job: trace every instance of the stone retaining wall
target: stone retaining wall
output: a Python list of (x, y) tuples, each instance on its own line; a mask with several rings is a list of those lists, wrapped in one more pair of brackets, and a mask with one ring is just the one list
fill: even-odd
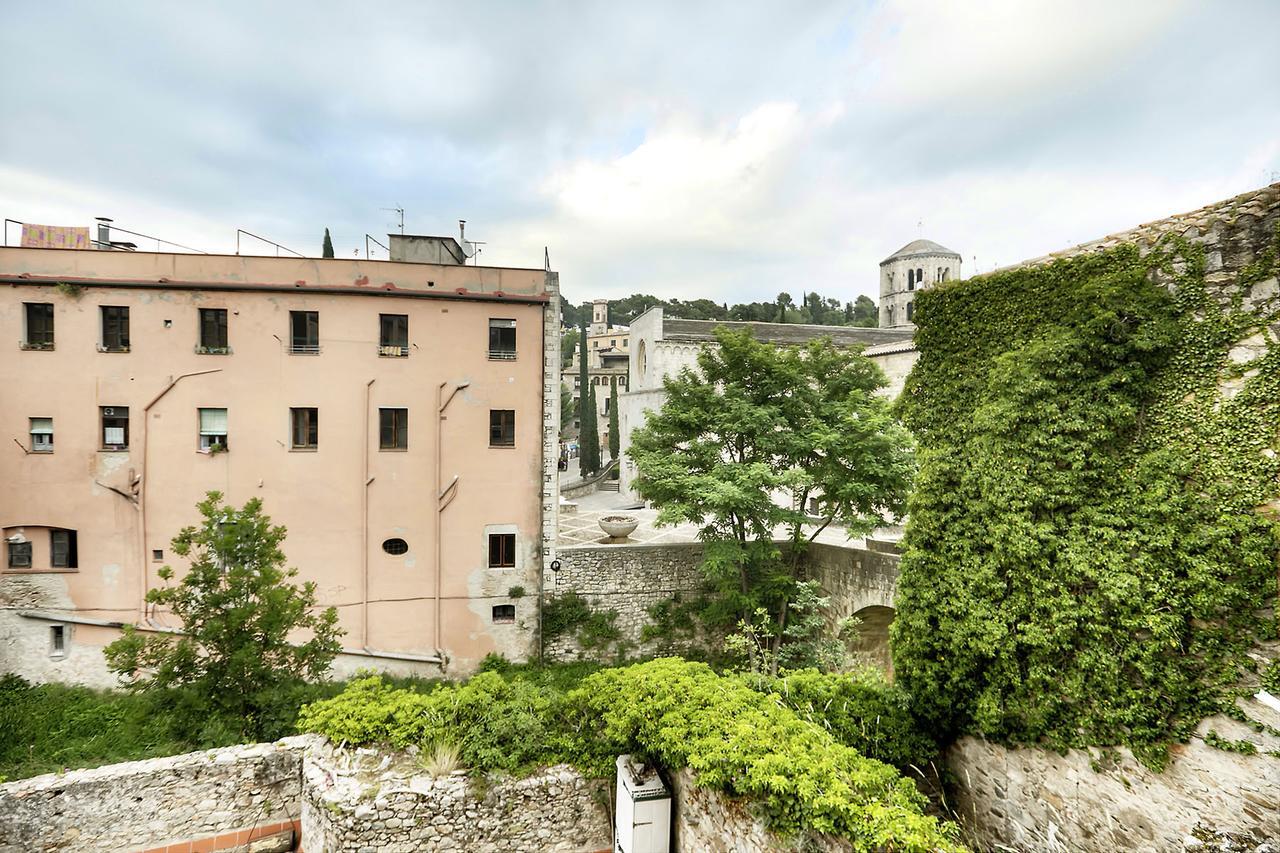
[[(1073, 851), (1077, 853), (1111, 853), (1118, 850), (1175, 851), (1204, 849), (1203, 840), (1223, 831), (1259, 841), (1271, 840), (1280, 851), (1280, 759), (1262, 752), (1250, 756), (1209, 746), (1199, 737), (1175, 747), (1170, 765), (1158, 775), (1138, 763), (1127, 749), (1117, 749), (1115, 761), (1096, 751), (1071, 750), (1065, 755), (1038, 749), (1010, 749), (969, 736), (954, 744), (946, 760), (956, 779), (955, 808), (965, 824), (983, 842), (1016, 851)], [(1260, 740), (1260, 749), (1277, 749), (1280, 739), (1257, 734), (1227, 717), (1214, 717), (1201, 724), (1202, 733), (1213, 727), (1222, 737)]]
[[(661, 652), (662, 641), (641, 642), (641, 631), (650, 621), (649, 608), (676, 595), (695, 595), (704, 585), (700, 569), (702, 545), (695, 542), (657, 545), (590, 546), (561, 548), (556, 553), (561, 565), (559, 572), (546, 572), (547, 596), (575, 592), (587, 599), (594, 609), (617, 612), (616, 624), (634, 654), (647, 655)], [(552, 661), (574, 660), (587, 656), (572, 635), (547, 639), (543, 649), (544, 659)]]
[(720, 792), (698, 787), (691, 771), (684, 769), (672, 775), (674, 838), (674, 850), (678, 853), (778, 853), (782, 851), (812, 851), (816, 853), (842, 853), (853, 849), (849, 842), (827, 836), (810, 835), (794, 837), (783, 837), (767, 830), (763, 822), (752, 814), (748, 804), (731, 798)]
[(37, 851), (135, 851), (222, 837), (256, 836), (291, 825), (299, 816), (301, 751), (309, 739), (300, 736), (271, 744), (245, 745), (56, 774), (50, 774), (0, 785), (0, 853), (27, 853)]
[(612, 841), (608, 785), (598, 780), (589, 780), (565, 765), (546, 769), (526, 778), (489, 782), (455, 774), (436, 779), (416, 766), (411, 755), (390, 756), (370, 750), (343, 750), (324, 745), (309, 750), (303, 767), (302, 846), (306, 853), (335, 853), (350, 850), (377, 850), (386, 853), (408, 853), (412, 851), (467, 851), (473, 853), (504, 851), (547, 851), (551, 853), (592, 853), (611, 849)]

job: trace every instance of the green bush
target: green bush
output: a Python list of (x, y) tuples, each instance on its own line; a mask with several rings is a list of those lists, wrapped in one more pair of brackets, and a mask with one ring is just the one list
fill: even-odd
[(833, 834), (850, 840), (856, 850), (961, 850), (952, 826), (923, 815), (924, 796), (893, 768), (835, 741), (823, 727), (800, 718), (774, 696), (755, 691), (738, 678), (717, 676), (707, 665), (668, 658), (593, 674), (566, 697), (566, 710), (577, 740), (576, 762), (598, 773), (612, 772), (615, 756), (627, 752), (640, 753), (669, 768), (691, 768), (701, 786), (755, 799), (774, 830), (784, 833), (812, 832)]
[(863, 755), (893, 765), (906, 774), (914, 768), (926, 768), (938, 758), (939, 745), (921, 729), (910, 708), (908, 695), (900, 688), (890, 684), (879, 670), (867, 668), (851, 673), (822, 673), (812, 669), (795, 671), (778, 678), (743, 677), (746, 682), (757, 689), (775, 694), (801, 718), (825, 728), (836, 741), (853, 748)]
[[(1276, 595), (1277, 526), (1264, 507), (1277, 496), (1280, 462), (1274, 448), (1280, 417), (1280, 348), (1273, 343), (1247, 362), (1232, 359), (1234, 347), (1280, 319), (1246, 312), (1242, 300), (1252, 284), (1277, 275), (1277, 242), (1233, 281), (1206, 284), (1204, 249), (1171, 237), (1144, 253), (1132, 244), (1032, 268), (1000, 272), (924, 291), (916, 299), (918, 360), (901, 399), (902, 414), (920, 442), (920, 466), (905, 537), (893, 638), (895, 673), (942, 734), (974, 733), (1007, 743), (1041, 743), (1055, 748), (1127, 745), (1151, 767), (1165, 764), (1169, 742), (1187, 739), (1200, 720), (1230, 704), (1252, 662), (1247, 652), (1276, 631), (1267, 607)], [(1157, 272), (1173, 287), (1157, 286)]]
[[(298, 728), (323, 734), (335, 742), (425, 747), (441, 743), (457, 745), (464, 763), (476, 770), (520, 770), (542, 764), (570, 762), (595, 775), (612, 775), (617, 754), (629, 752), (645, 755), (670, 768), (691, 767), (701, 785), (758, 800), (773, 829), (784, 833), (829, 832), (852, 840), (857, 850), (959, 850), (952, 828), (923, 815), (924, 797), (890, 765), (860, 755), (854, 748), (837, 742), (823, 726), (801, 718), (774, 695), (758, 692), (738, 677), (721, 677), (705, 665), (670, 658), (590, 674), (566, 694), (548, 684), (536, 685), (499, 659), (489, 660), (485, 671), (464, 685), (440, 686), (427, 694), (392, 688), (376, 677), (353, 681), (342, 695), (303, 708)], [(822, 692), (819, 682), (802, 673), (792, 678), (815, 698)], [(875, 701), (854, 689), (836, 687), (834, 694), (859, 698), (870, 709)], [(852, 730), (852, 709), (834, 728)], [(493, 669), (506, 669), (510, 679)]]

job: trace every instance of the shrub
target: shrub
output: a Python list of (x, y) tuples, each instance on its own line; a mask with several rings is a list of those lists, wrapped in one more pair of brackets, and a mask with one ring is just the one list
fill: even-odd
[(801, 718), (825, 728), (836, 741), (853, 748), (863, 755), (893, 765), (906, 773), (912, 767), (925, 768), (938, 757), (939, 745), (921, 729), (910, 708), (908, 695), (900, 688), (890, 684), (879, 670), (866, 668), (852, 673), (821, 673), (811, 669), (792, 672), (780, 678), (766, 679), (744, 676), (745, 681), (758, 689), (775, 694)]

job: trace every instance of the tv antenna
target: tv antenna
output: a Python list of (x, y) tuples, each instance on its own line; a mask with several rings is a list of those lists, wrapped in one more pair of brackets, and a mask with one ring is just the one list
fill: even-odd
[(402, 236), (404, 233), (404, 216), (405, 210), (401, 207), (395, 207), (391, 208), (381, 208), (382, 211), (394, 212), (398, 214), (399, 222), (399, 231)]

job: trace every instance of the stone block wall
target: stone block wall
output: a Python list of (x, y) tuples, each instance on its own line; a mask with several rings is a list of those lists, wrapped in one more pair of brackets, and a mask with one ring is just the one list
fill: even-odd
[[(643, 627), (650, 623), (649, 608), (676, 595), (695, 595), (701, 588), (703, 581), (700, 568), (702, 545), (695, 542), (657, 545), (584, 546), (558, 549), (560, 572), (546, 572), (547, 596), (575, 592), (584, 597), (597, 610), (618, 612), (616, 624), (621, 630), (624, 640), (632, 645), (632, 654), (653, 654), (659, 650), (657, 642), (643, 643), (640, 638)], [(544, 659), (555, 661), (576, 660), (585, 655), (574, 637), (566, 635), (550, 639), (544, 644)]]
[(412, 756), (390, 756), (370, 750), (347, 751), (321, 744), (308, 752), (303, 768), (302, 849), (309, 853), (334, 853), (351, 850), (375, 850), (391, 853), (415, 851), (467, 851), (471, 853), (495, 853), (499, 851), (547, 851), (551, 853), (592, 853), (611, 849), (612, 839), (608, 786), (603, 781), (587, 779), (566, 766), (548, 768), (526, 778), (489, 782), (455, 774), (436, 779), (415, 766)]
[(769, 831), (761, 819), (753, 815), (748, 804), (716, 791), (698, 787), (691, 771), (685, 769), (671, 775), (673, 794), (674, 850), (678, 853), (778, 853), (782, 851), (812, 851), (816, 853), (834, 853), (853, 850), (849, 842), (828, 836), (810, 835), (795, 837), (785, 837)]
[(269, 744), (246, 745), (57, 774), (50, 774), (0, 785), (0, 853), (30, 853), (34, 851), (135, 851), (216, 839), (256, 836), (291, 825), (299, 817), (301, 752), (308, 739), (300, 737)]
[[(1199, 737), (1175, 747), (1172, 761), (1162, 773), (1155, 773), (1139, 764), (1127, 749), (1118, 749), (1113, 760), (1095, 751), (1071, 750), (1065, 755), (1034, 748), (1013, 749), (968, 736), (953, 744), (946, 761), (956, 780), (955, 808), (962, 821), (982, 843), (1025, 853), (1068, 850), (1080, 853), (1111, 853), (1118, 850), (1175, 851), (1203, 849), (1202, 838), (1225, 832), (1259, 841), (1270, 840), (1280, 849), (1280, 759), (1264, 753), (1247, 755), (1211, 747)], [(1219, 717), (1202, 722), (1201, 731), (1213, 727), (1226, 738), (1253, 734), (1229, 718)]]

